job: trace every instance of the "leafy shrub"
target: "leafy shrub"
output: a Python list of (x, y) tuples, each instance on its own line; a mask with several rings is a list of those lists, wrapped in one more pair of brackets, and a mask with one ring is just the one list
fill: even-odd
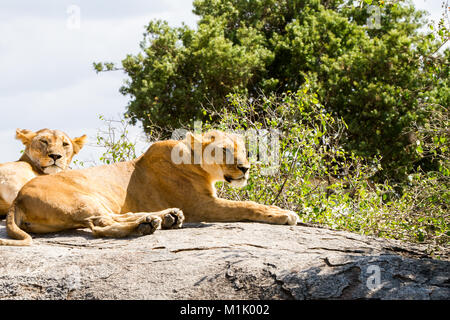
[(104, 148), (105, 151), (99, 160), (106, 164), (130, 160), (136, 158), (136, 141), (132, 141), (128, 132), (129, 122), (125, 119), (113, 120), (115, 119), (105, 119), (103, 115), (98, 116), (105, 124), (104, 128), (99, 130), (97, 134), (97, 145)]

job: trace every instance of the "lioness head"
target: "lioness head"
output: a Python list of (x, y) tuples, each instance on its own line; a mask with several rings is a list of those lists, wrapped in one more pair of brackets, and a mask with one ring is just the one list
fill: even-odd
[(46, 174), (53, 174), (61, 171), (67, 169), (72, 160), (73, 156), (79, 152), (84, 145), (87, 139), (86, 135), (73, 139), (63, 132), (58, 130), (43, 129), (35, 132), (29, 130), (17, 129), (16, 132), (16, 139), (20, 139), (26, 147), (24, 153), (33, 163), (41, 171)]
[(249, 175), (250, 164), (247, 158), (247, 154), (244, 141), (240, 136), (219, 131), (212, 131), (199, 135), (188, 133), (186, 137), (186, 141), (195, 156), (189, 158), (195, 162), (201, 165), (202, 168), (209, 173), (213, 181), (226, 181), (235, 187), (242, 187), (246, 185)]

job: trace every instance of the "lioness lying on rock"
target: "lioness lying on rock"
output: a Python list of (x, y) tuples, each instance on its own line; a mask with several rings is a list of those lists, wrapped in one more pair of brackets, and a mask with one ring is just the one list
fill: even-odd
[(58, 130), (54, 130), (44, 129), (34, 132), (28, 130), (16, 129), (16, 139), (20, 139), (25, 146), (25, 150), (19, 161), (0, 164), (0, 220), (5, 217), (13, 201), (16, 197), (20, 189), (29, 181), (37, 176), (57, 173), (68, 168), (73, 158), (82, 148), (86, 140), (86, 135), (72, 140), (68, 135)]
[(45, 233), (78, 228), (90, 228), (95, 236), (104, 237), (123, 237), (131, 234), (140, 235), (150, 234), (160, 227), (164, 229), (180, 228), (184, 220), (190, 222), (253, 221), (280, 224), (296, 224), (298, 217), (295, 212), (284, 210), (275, 206), (268, 206), (249, 201), (233, 201), (217, 198), (214, 183), (218, 181), (226, 181), (234, 185), (243, 186), (249, 177), (249, 166), (243, 141), (237, 136), (217, 131), (213, 131), (202, 135), (189, 135), (182, 141), (169, 140), (153, 143), (145, 154), (135, 160), (80, 170), (65, 171), (54, 175), (37, 177), (23, 187), (8, 214), (7, 221), (7, 235), (17, 240), (0, 240), (0, 245), (30, 245), (33, 238), (26, 232)]

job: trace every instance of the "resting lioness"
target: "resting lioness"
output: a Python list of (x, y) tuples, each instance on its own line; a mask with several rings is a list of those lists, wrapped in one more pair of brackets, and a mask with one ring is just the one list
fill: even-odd
[(0, 164), (0, 219), (4, 218), (22, 186), (32, 179), (40, 175), (44, 175), (57, 173), (68, 168), (75, 154), (77, 154), (83, 146), (86, 140), (86, 135), (74, 139), (70, 139), (67, 134), (57, 130), (44, 129), (34, 132), (28, 130), (16, 129), (16, 139), (20, 139), (25, 146), (25, 150), (19, 161)]
[[(18, 240), (0, 240), (1, 245), (28, 245), (32, 243), (32, 238), (27, 232), (40, 233), (55, 232), (67, 229), (90, 228), (95, 236), (123, 237), (132, 234), (143, 235), (152, 233), (158, 228), (179, 228), (184, 220), (191, 222), (198, 221), (222, 222), (237, 221), (254, 221), (281, 224), (296, 224), (298, 217), (296, 213), (273, 206), (268, 206), (249, 201), (234, 201), (217, 198), (214, 185), (215, 181), (224, 181), (241, 186), (245, 184), (249, 176), (249, 166), (243, 141), (236, 136), (214, 131), (200, 136), (189, 135), (182, 142), (172, 140), (157, 142), (150, 146), (146, 153), (136, 160), (80, 170), (65, 171), (54, 175), (37, 177), (23, 187), (8, 214), (7, 221), (7, 231), (9, 236)], [(225, 155), (227, 161), (222, 161)]]

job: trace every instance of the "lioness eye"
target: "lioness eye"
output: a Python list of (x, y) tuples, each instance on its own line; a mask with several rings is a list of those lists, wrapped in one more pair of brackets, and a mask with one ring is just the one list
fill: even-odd
[(63, 146), (66, 147), (69, 145), (67, 142), (63, 142)]
[(225, 158), (227, 162), (228, 165), (229, 161), (234, 161), (232, 160), (234, 156), (233, 151), (228, 148), (223, 148)]
[(45, 145), (48, 145), (48, 142), (44, 140), (40, 140), (41, 143)]

